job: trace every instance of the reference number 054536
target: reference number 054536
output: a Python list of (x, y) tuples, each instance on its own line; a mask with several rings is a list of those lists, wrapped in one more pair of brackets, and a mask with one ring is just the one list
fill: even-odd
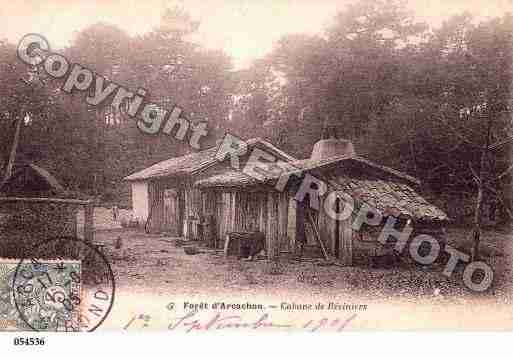
[(14, 340), (14, 345), (17, 346), (44, 346), (46, 342), (45, 343), (45, 338), (41, 337), (42, 338), (26, 337), (15, 337)]

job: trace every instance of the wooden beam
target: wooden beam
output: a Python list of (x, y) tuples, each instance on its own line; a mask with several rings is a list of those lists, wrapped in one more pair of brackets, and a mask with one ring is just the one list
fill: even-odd
[(344, 220), (338, 221), (337, 225), (339, 226), (339, 238), (335, 239), (339, 241), (339, 258), (343, 265), (352, 266), (353, 262), (353, 251), (352, 238), (353, 234), (352, 223), (351, 221), (352, 217), (348, 217), (350, 218)]
[(231, 200), (230, 209), (230, 217), (231, 227), (231, 231), (236, 231), (240, 229), (238, 228), (237, 227), (236, 219), (236, 215), (237, 205), (236, 207), (237, 201), (237, 191), (234, 191), (230, 192), (230, 202)]
[(268, 259), (276, 259), (280, 253), (275, 249), (279, 248), (279, 235), (278, 208), (279, 205), (278, 200), (278, 195), (273, 191), (269, 191), (268, 193), (267, 210), (267, 249)]
[(85, 206), (85, 210), (84, 231), (84, 240), (89, 243), (92, 243), (94, 238), (94, 206), (95, 205), (89, 204)]

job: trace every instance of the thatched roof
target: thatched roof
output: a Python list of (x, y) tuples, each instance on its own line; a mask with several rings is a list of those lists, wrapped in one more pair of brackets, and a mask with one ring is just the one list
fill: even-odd
[[(219, 162), (215, 157), (219, 147), (215, 146), (206, 150), (179, 157), (175, 157), (155, 164), (147, 168), (132, 174), (124, 178), (124, 180), (131, 181), (138, 181), (161, 177), (191, 175), (199, 172)], [(245, 141), (249, 148), (257, 146), (275, 155), (282, 160), (293, 161), (296, 159), (266, 141), (259, 138), (253, 138)]]

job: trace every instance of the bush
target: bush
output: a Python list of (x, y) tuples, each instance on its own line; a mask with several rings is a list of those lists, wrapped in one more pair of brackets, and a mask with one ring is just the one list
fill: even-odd
[[(76, 236), (76, 220), (77, 206), (64, 204), (42, 203), (12, 202), (14, 203), (1, 203), (0, 208), (0, 257), (7, 258), (22, 258), (27, 255), (28, 251), (35, 246), (43, 242), (57, 237), (68, 236)], [(49, 252), (48, 257), (53, 255)]]

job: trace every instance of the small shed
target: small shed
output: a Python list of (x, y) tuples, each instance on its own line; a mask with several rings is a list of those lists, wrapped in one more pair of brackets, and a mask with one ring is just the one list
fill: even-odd
[(92, 217), (92, 202), (74, 198), (70, 198), (70, 195), (53, 175), (43, 167), (30, 163), (16, 164), (14, 168), (12, 174), (0, 190), (0, 257), (7, 258), (22, 258), (32, 246), (43, 241), (62, 236), (77, 236), (77, 212), (81, 205), (87, 208), (87, 217), (84, 236), (88, 241), (92, 239), (93, 228)]
[[(255, 180), (240, 172), (232, 169), (229, 164), (229, 160), (220, 162), (214, 157), (219, 147), (215, 146), (203, 151), (163, 161), (126, 177), (125, 180), (130, 181), (132, 190), (132, 207), (136, 218), (146, 224), (146, 229), (150, 232), (165, 232), (172, 235), (193, 238), (197, 237), (197, 223), (209, 215), (215, 217), (215, 232), (217, 237), (222, 238), (232, 227), (229, 222), (231, 218), (224, 215), (233, 204), (235, 197), (230, 191), (202, 191), (199, 187), (194, 185), (197, 181), (214, 176), (231, 179), (239, 184), (245, 184), (244, 179)], [(270, 153), (280, 160), (289, 162), (296, 159), (266, 141), (259, 138), (254, 138), (246, 141), (248, 148), (247, 154), (241, 157), (241, 166), (246, 162), (252, 149), (258, 148)]]

